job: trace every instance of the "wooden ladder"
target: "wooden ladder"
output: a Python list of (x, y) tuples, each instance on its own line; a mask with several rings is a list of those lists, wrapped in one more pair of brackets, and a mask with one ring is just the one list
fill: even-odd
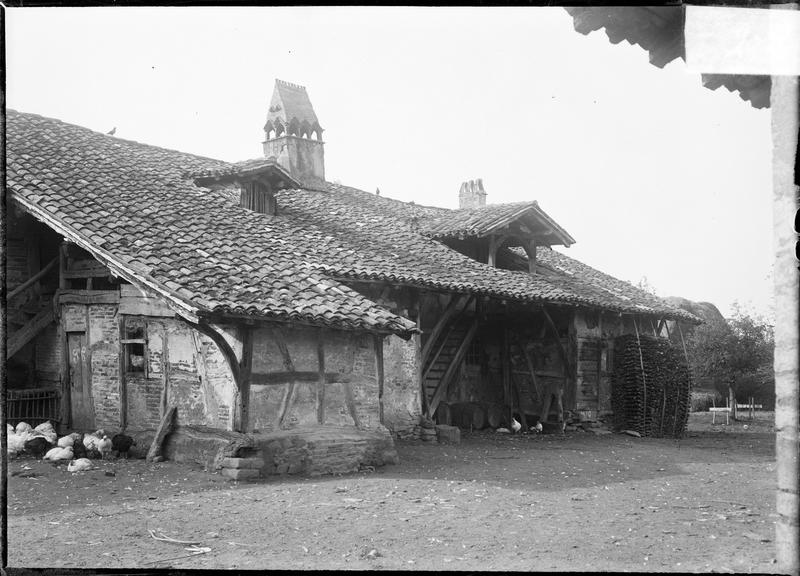
[(460, 366), (477, 331), (478, 324), (477, 319), (468, 317), (460, 317), (453, 321), (441, 335), (433, 347), (431, 355), (423, 368), (423, 386), (427, 402), (427, 414), (432, 417), (447, 391), (447, 387)]

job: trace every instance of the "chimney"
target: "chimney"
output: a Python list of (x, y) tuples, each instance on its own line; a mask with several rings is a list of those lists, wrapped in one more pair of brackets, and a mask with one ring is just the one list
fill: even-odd
[(300, 182), (312, 184), (325, 181), (324, 162), (324, 144), (321, 139), (323, 130), (320, 125), (312, 106), (305, 87), (276, 79), (274, 91), (268, 112), (267, 122), (264, 127), (266, 139), (263, 143), (264, 157), (275, 157), (277, 161), (294, 178)]
[(476, 179), (467, 181), (462, 183), (459, 192), (459, 208), (463, 209), (483, 207), (486, 203), (486, 193), (483, 187), (482, 179)]

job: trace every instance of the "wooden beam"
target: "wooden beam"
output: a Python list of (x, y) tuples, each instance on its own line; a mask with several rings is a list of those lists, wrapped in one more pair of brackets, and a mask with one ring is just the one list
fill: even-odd
[(487, 262), (489, 266), (496, 267), (496, 258), (497, 250), (501, 247), (503, 243), (509, 236), (505, 234), (494, 234), (489, 237), (488, 257)]
[(316, 393), (317, 415), (317, 422), (322, 425), (325, 421), (325, 386), (326, 382), (325, 363), (324, 336), (322, 329), (317, 331), (317, 347), (318, 369)]
[(162, 337), (162, 352), (161, 356), (162, 368), (162, 381), (163, 383), (160, 409), (162, 417), (167, 413), (168, 408), (170, 373), (169, 342), (168, 332), (165, 325), (165, 328)]
[(54, 298), (58, 304), (74, 303), (81, 304), (115, 304), (121, 301), (119, 290), (92, 290), (92, 291), (80, 289), (59, 289), (55, 294)]
[(642, 428), (643, 432), (646, 432), (646, 421), (647, 423), (646, 415), (647, 409), (646, 378), (641, 347), (640, 337), (635, 315), (632, 316), (634, 325), (638, 351), (640, 361), (640, 365), (643, 383), (642, 422)]
[(508, 412), (508, 423), (511, 424), (511, 420), (513, 413), (513, 398), (511, 389), (510, 360), (510, 343), (509, 332), (506, 327), (503, 333), (501, 357), (502, 367), (502, 374), (503, 396), (504, 404)]
[[(120, 344), (119, 349), (118, 367), (119, 373), (118, 377), (119, 381), (120, 413), (120, 427), (123, 434), (127, 426), (127, 382), (125, 372), (125, 346)], [(119, 338), (120, 343), (125, 339), (124, 316), (118, 316), (119, 320), (118, 322)]]
[(376, 367), (376, 372), (378, 388), (379, 414), (379, 421), (382, 425), (384, 422), (384, 369), (383, 346), (383, 338), (376, 335), (374, 338), (374, 343)]
[[(276, 326), (272, 330), (275, 342), (282, 356), (285, 368), (290, 372), (295, 372), (295, 368), (287, 347), (285, 341), (285, 337), (282, 329)], [(290, 381), (288, 385), (286, 393), (279, 408), (278, 419), (279, 427), (283, 427), (290, 410), (294, 397), (295, 387), (295, 381)]]
[(219, 413), (219, 408), (214, 389), (208, 377), (206, 359), (204, 354), (201, 340), (198, 332), (193, 330), (191, 332), (194, 345), (193, 358), (195, 366), (205, 397), (207, 411), (212, 415), (214, 426), (218, 425)]
[(428, 415), (432, 417), (442, 397), (446, 391), (450, 380), (455, 373), (456, 368), (460, 365), (469, 346), (477, 331), (478, 323), (476, 319), (465, 336), (444, 376), (440, 381), (430, 401)]
[(155, 436), (149, 449), (146, 458), (146, 462), (152, 462), (161, 455), (162, 447), (163, 442), (166, 436), (172, 429), (177, 406), (172, 405), (167, 411), (162, 418)]
[[(317, 382), (319, 379), (319, 371), (296, 371), (292, 372), (284, 371), (279, 372), (261, 373), (252, 373), (250, 379), (251, 385), (282, 385), (288, 382), (294, 382), (298, 383), (302, 382), (309, 383)], [(325, 372), (324, 377), (326, 384), (339, 383), (348, 383), (352, 382), (352, 376), (338, 372)]]
[(534, 275), (536, 274), (536, 250), (537, 244), (535, 239), (530, 239), (527, 244), (522, 244), (528, 258), (529, 274)]
[(447, 343), (450, 335), (456, 327), (459, 319), (463, 316), (470, 304), (474, 298), (474, 296), (469, 296), (464, 303), (462, 308), (455, 317), (448, 327), (444, 337), (440, 339), (440, 344), (430, 361), (423, 364), (422, 381), (426, 379), (428, 374), (438, 359)]
[(10, 292), (7, 296), (7, 300), (11, 299), (36, 283), (44, 276), (61, 260), (58, 256), (52, 260), (42, 269), (22, 284)]
[(241, 328), (242, 332), (242, 356), (240, 362), (240, 372), (241, 384), (240, 388), (241, 394), (241, 418), (240, 423), (241, 431), (245, 433), (248, 431), (249, 425), (250, 393), (250, 388), (252, 369), (253, 347), (253, 328), (250, 326), (245, 326)]
[(59, 251), (58, 255), (59, 261), (59, 288), (63, 289), (67, 287), (66, 283), (66, 279), (64, 275), (67, 265), (67, 242), (62, 242), (59, 247)]

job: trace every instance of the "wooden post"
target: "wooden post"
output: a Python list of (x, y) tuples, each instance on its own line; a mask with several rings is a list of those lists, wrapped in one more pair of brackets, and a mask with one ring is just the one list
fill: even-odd
[(643, 357), (641, 349), (641, 344), (638, 327), (636, 323), (635, 315), (632, 316), (637, 341), (637, 345), (640, 361), (643, 384), (643, 416), (642, 427), (643, 435), (646, 435), (647, 429), (647, 400), (646, 377), (643, 362)]
[(513, 400), (510, 388), (510, 358), (508, 329), (506, 327), (504, 330), (502, 345), (502, 375), (503, 383), (504, 403), (507, 409), (509, 426), (511, 423), (513, 408)]
[(165, 328), (162, 337), (162, 372), (163, 386), (161, 400), (161, 412), (162, 418), (168, 410), (169, 394), (170, 370), (170, 361), (168, 335), (168, 331), (165, 324)]
[(489, 266), (496, 267), (496, 253), (508, 236), (503, 234), (504, 235), (496, 235), (494, 234), (489, 237), (489, 242), (488, 255), (487, 262)]
[(383, 346), (383, 337), (379, 335), (374, 335), (374, 344), (376, 367), (376, 373), (378, 388), (379, 414), (379, 420), (381, 424), (384, 424), (384, 369)]
[(67, 264), (67, 252), (68, 244), (63, 241), (59, 248), (59, 288), (64, 289), (66, 288), (66, 279), (65, 275)]
[(320, 425), (324, 424), (325, 420), (325, 361), (324, 338), (324, 333), (321, 328), (317, 333), (318, 378), (316, 394), (317, 412), (317, 420)]
[[(119, 347), (120, 345), (118, 366), (119, 374), (119, 387), (118, 387), (120, 402), (120, 419), (119, 419), (121, 431), (124, 433), (127, 426), (127, 390), (125, 356), (125, 344), (121, 344), (125, 337), (125, 327), (124, 316), (120, 315), (119, 320)], [(162, 415), (164, 413), (162, 409)]]
[(528, 243), (523, 245), (525, 251), (528, 259), (529, 274), (534, 275), (536, 274), (536, 261), (537, 255), (536, 251), (537, 247), (536, 240), (532, 238)]
[[(289, 372), (295, 372), (295, 368), (284, 339), (283, 331), (277, 326), (272, 329), (274, 340), (282, 355), (285, 369)], [(291, 381), (288, 386), (286, 393), (281, 403), (278, 414), (279, 427), (283, 427), (290, 410), (293, 399), (295, 386), (295, 382)]]
[(242, 433), (247, 433), (249, 426), (249, 418), (250, 388), (252, 369), (253, 339), (253, 326), (246, 325), (242, 329), (242, 357), (240, 361), (241, 393), (241, 420), (240, 424)]
[(174, 417), (176, 412), (176, 406), (169, 406), (169, 408), (162, 418), (155, 436), (149, 449), (146, 458), (146, 462), (152, 462), (161, 456), (161, 452), (162, 444), (166, 436), (173, 428)]

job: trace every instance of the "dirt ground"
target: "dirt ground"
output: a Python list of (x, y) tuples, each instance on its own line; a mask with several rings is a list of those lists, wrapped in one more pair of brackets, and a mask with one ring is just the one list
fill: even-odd
[[(645, 439), (618, 434), (598, 435), (586, 432), (533, 436), (499, 434), (489, 431), (464, 433), (460, 445), (397, 442), (401, 464), (347, 476), (307, 478), (272, 478), (254, 483), (232, 483), (202, 470), (171, 463), (148, 464), (141, 460), (98, 462), (99, 469), (71, 475), (66, 468), (27, 458), (9, 461), (9, 565), (13, 567), (67, 567), (237, 569), (350, 569), (582, 571), (774, 572), (775, 475), (774, 440), (770, 414), (759, 413), (760, 421), (710, 425), (710, 414), (692, 414), (689, 434), (683, 440)], [(149, 532), (196, 543), (201, 554), (186, 550), (187, 545), (155, 540)]]

